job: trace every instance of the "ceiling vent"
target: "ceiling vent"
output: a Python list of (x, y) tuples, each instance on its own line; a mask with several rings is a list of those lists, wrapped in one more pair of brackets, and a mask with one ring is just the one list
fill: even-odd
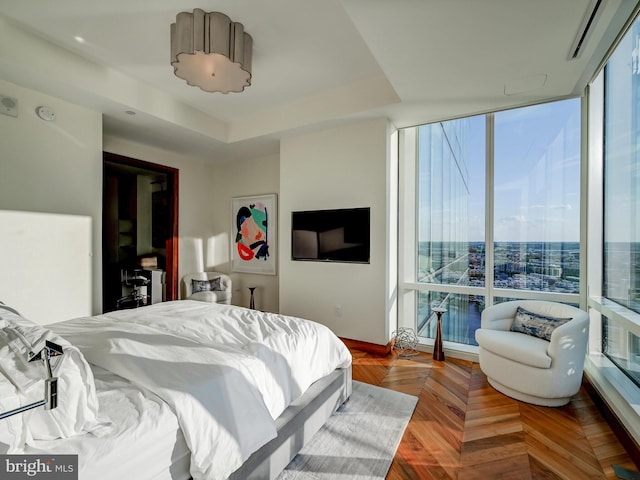
[(597, 22), (606, 0), (592, 0), (592, 1), (582, 22), (577, 35), (571, 47), (569, 58), (571, 60), (579, 58), (585, 45)]

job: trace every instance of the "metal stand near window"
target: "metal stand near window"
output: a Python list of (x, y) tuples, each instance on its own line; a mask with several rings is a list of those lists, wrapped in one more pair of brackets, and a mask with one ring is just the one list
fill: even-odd
[(433, 359), (437, 361), (445, 361), (445, 356), (443, 350), (442, 338), (441, 325), (441, 320), (443, 313), (447, 312), (446, 308), (441, 306), (437, 307), (432, 307), (432, 311), (436, 313), (437, 317), (437, 323), (433, 354)]
[(251, 309), (255, 309), (255, 303), (254, 294), (254, 290), (258, 287), (254, 286), (248, 286), (250, 287), (246, 287), (250, 290), (250, 301), (249, 308)]
[(45, 373), (46, 377), (44, 382), (45, 390), (43, 400), (2, 413), (0, 413), (0, 419), (4, 418), (30, 410), (44, 405), (45, 410), (50, 410), (57, 407), (57, 384), (58, 378), (52, 376), (50, 362), (50, 358), (54, 356), (58, 356), (63, 354), (62, 347), (52, 342), (46, 341), (44, 346), (37, 355), (30, 351), (28, 361), (30, 362), (38, 360), (42, 360), (44, 365)]

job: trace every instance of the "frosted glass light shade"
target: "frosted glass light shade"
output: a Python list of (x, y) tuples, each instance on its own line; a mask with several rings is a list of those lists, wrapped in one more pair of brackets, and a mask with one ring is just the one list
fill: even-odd
[(252, 37), (245, 32), (242, 24), (231, 21), (229, 17), (219, 12), (207, 13), (200, 9), (195, 9), (193, 13), (182, 12), (177, 15), (176, 22), (171, 25), (171, 64), (174, 68), (175, 75), (185, 80), (189, 85), (196, 86), (207, 92), (242, 92), (246, 86), (251, 85), (251, 65)]

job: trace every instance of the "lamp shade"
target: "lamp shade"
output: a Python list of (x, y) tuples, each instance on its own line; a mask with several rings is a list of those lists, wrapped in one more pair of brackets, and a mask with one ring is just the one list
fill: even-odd
[(200, 9), (195, 9), (192, 13), (182, 12), (176, 16), (176, 22), (171, 25), (171, 64), (174, 68), (175, 75), (185, 80), (189, 85), (198, 87), (207, 92), (241, 92), (251, 84), (252, 37), (245, 32), (242, 24), (232, 21), (227, 15), (217, 12), (207, 13)]

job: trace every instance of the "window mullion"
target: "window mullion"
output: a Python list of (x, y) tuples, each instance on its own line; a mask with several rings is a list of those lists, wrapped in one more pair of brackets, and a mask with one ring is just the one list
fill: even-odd
[(495, 117), (493, 113), (486, 114), (486, 124), (485, 181), (485, 269), (484, 273), (486, 294), (485, 295), (486, 306), (493, 305), (494, 275), (494, 265), (495, 261), (494, 248), (494, 178), (494, 133)]

